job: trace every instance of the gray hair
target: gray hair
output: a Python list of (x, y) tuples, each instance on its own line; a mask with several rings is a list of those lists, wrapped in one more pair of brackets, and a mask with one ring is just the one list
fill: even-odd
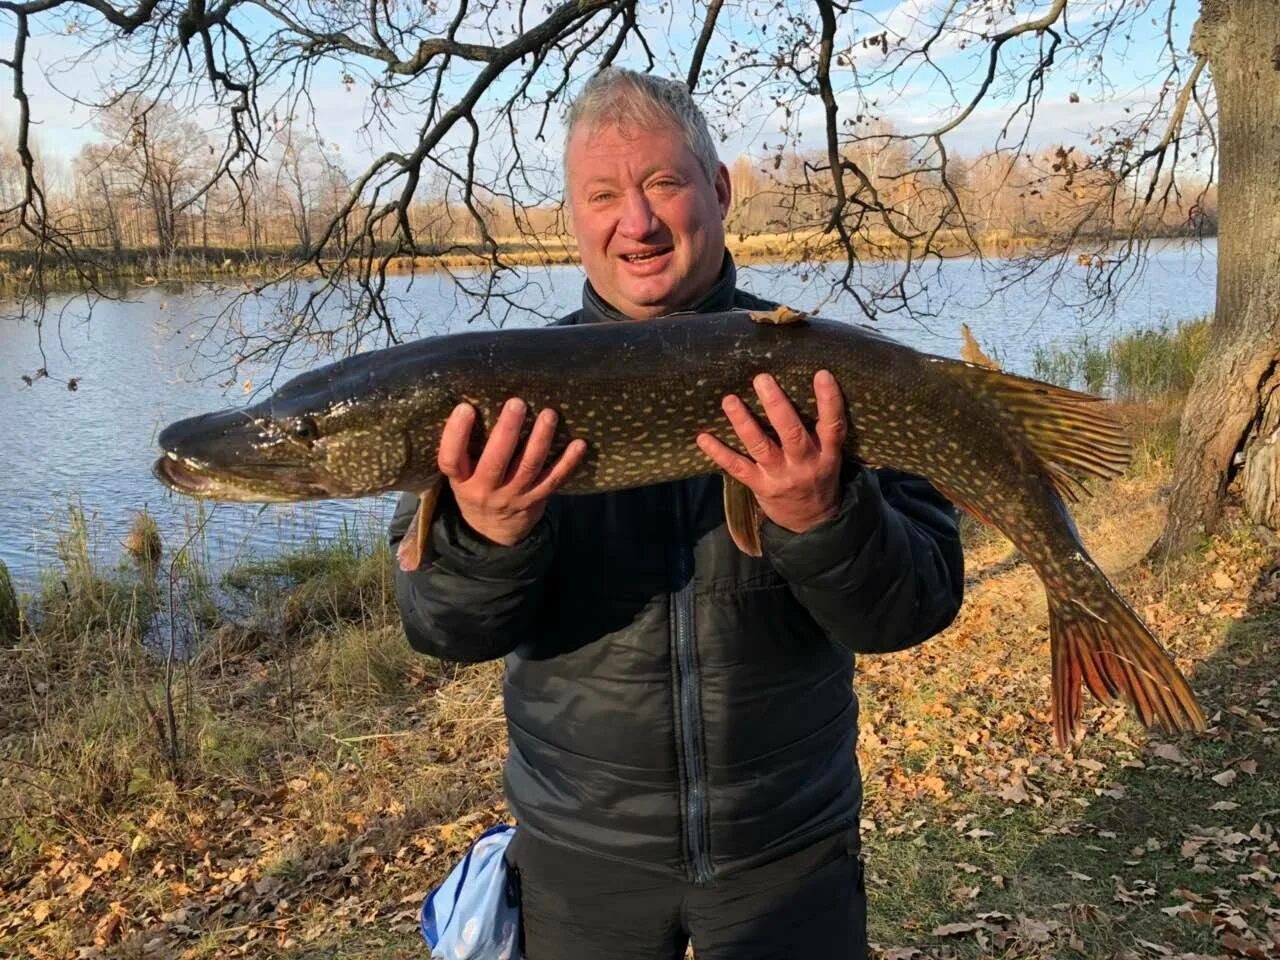
[(633, 126), (642, 129), (652, 129), (666, 125), (679, 129), (709, 180), (713, 181), (720, 162), (707, 122), (684, 83), (617, 67), (606, 67), (593, 76), (574, 99), (568, 114), (565, 138), (565, 168), (567, 177), (569, 142), (578, 126), (590, 127), (600, 124)]

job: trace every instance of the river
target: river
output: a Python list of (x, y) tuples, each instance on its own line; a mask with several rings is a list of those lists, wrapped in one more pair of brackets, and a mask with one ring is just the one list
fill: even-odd
[[(56, 534), (67, 527), (70, 504), (79, 504), (89, 517), (93, 555), (108, 563), (119, 560), (122, 540), (136, 512), (145, 509), (158, 520), (168, 551), (183, 543), (199, 521), (194, 501), (169, 494), (150, 474), (157, 432), (171, 420), (241, 402), (266, 382), (267, 370), (240, 369), (233, 383), (201, 346), (206, 323), (232, 295), (216, 287), (135, 287), (124, 300), (99, 301), (86, 321), (83, 300), (57, 297), (49, 303), (42, 337), (48, 363), (41, 356), (34, 324), (0, 316), (0, 408), (6, 412), (0, 435), (0, 555), (22, 590), (34, 589), (41, 570), (57, 569)], [(913, 303), (928, 316), (889, 315), (877, 323), (881, 331), (929, 352), (958, 356), (962, 320), (1011, 371), (1030, 373), (1035, 347), (1087, 339), (1101, 343), (1126, 330), (1171, 326), (1213, 311), (1217, 244), (1158, 244), (1112, 310), (1100, 316), (1082, 303), (1084, 269), (1070, 265), (1054, 294), (1039, 283), (1018, 283), (999, 293), (990, 293), (999, 265), (964, 259), (946, 261), (930, 272)], [(390, 512), (390, 498), (292, 505), (216, 504), (202, 529), (201, 551), (215, 573), (239, 560), (334, 536), (345, 526), (363, 535), (381, 528)], [(751, 265), (739, 271), (742, 288), (836, 319), (861, 320), (850, 298), (832, 297), (824, 270)], [(443, 273), (391, 280), (406, 315), (418, 316), (418, 331), (436, 333), (467, 328), (465, 309), (451, 280)], [(575, 266), (531, 270), (522, 297), (545, 314), (571, 309), (579, 302), (583, 274)], [(61, 382), (46, 378), (28, 386), (21, 378), (46, 365)], [(505, 320), (507, 326), (542, 323), (538, 316), (517, 314)], [(251, 309), (271, 310), (275, 303), (266, 297)], [(78, 389), (66, 389), (72, 376)]]

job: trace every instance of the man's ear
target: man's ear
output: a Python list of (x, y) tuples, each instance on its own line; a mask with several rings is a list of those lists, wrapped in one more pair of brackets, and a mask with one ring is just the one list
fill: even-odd
[(732, 198), (732, 190), (729, 172), (725, 164), (719, 163), (714, 182), (722, 218), (728, 215)]

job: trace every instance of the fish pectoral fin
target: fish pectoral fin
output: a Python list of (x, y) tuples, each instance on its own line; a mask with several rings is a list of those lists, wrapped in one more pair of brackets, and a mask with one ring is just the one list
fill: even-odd
[(755, 323), (777, 325), (791, 325), (800, 323), (808, 317), (807, 313), (795, 310), (785, 305), (780, 305), (770, 311), (748, 311), (749, 318)]
[(759, 558), (763, 553), (760, 531), (763, 518), (758, 502), (750, 489), (739, 481), (725, 474), (723, 487), (724, 509), (728, 531), (733, 541), (744, 554)]
[(425, 555), (427, 539), (445, 479), (441, 476), (434, 479), (419, 495), (419, 504), (418, 509), (396, 552), (399, 566), (402, 571), (411, 572), (420, 568)]
[(956, 494), (936, 481), (930, 481), (933, 486), (956, 507), (967, 513), (980, 523), (999, 529), (995, 523), (981, 510), (970, 502)]

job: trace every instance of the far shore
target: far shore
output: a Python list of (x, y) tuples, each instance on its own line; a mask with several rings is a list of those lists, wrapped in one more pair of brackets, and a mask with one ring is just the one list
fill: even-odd
[[(43, 290), (64, 291), (82, 288), (87, 280), (100, 284), (154, 285), (165, 282), (199, 280), (222, 282), (316, 277), (336, 267), (336, 259), (321, 256), (319, 267), (294, 244), (257, 247), (183, 246), (168, 256), (153, 248), (83, 248), (78, 251), (82, 261), (78, 268), (66, 262), (45, 263)], [(474, 268), (497, 264), (508, 267), (574, 265), (580, 262), (575, 240), (566, 234), (544, 237), (498, 237), (493, 252), (484, 252), (478, 239), (467, 239), (426, 249), (416, 255), (375, 253), (374, 264), (391, 274)], [(727, 246), (739, 264), (840, 262), (846, 254), (837, 237), (816, 231), (754, 234), (728, 233)], [(944, 256), (961, 257), (977, 254), (1008, 258), (1045, 244), (1047, 237), (992, 230), (973, 238), (961, 231), (944, 231), (933, 237), (931, 250)], [(862, 261), (898, 261), (921, 254), (923, 249), (888, 233), (882, 236), (859, 237), (854, 250)], [(35, 258), (32, 251), (21, 248), (0, 248), (0, 291), (21, 292), (32, 280)], [(1084, 267), (1095, 261), (1092, 253), (1081, 252), (1074, 258)], [(1087, 238), (1091, 244), (1106, 244), (1107, 237)], [(1195, 238), (1166, 237), (1171, 240)]]

